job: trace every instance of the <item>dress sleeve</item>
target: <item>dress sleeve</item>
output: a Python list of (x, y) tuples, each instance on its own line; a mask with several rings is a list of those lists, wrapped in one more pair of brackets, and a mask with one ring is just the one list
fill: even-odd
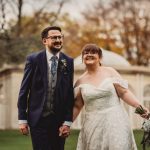
[(128, 81), (118, 77), (113, 77), (112, 80), (114, 84), (117, 84), (126, 89), (128, 89)]
[(78, 86), (74, 88), (74, 97), (75, 99), (80, 91), (80, 86)]

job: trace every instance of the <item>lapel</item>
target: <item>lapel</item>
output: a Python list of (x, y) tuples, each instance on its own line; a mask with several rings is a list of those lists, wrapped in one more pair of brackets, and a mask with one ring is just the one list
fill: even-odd
[(40, 53), (39, 57), (38, 61), (39, 59), (38, 63), (41, 73), (43, 77), (44, 85), (44, 86), (47, 90), (48, 77), (47, 79), (47, 61), (46, 54), (46, 50), (44, 50)]
[(58, 88), (63, 75), (63, 72), (61, 68), (62, 62), (61, 62), (64, 58), (64, 54), (61, 52), (60, 51), (59, 57), (57, 71), (57, 77), (56, 90)]

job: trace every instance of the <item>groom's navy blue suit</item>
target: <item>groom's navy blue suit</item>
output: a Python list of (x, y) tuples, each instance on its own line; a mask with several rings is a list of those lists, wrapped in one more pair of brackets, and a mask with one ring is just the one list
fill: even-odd
[[(55, 134), (58, 134), (58, 129), (62, 124), (65, 121), (72, 121), (72, 117), (73, 101), (74, 98), (73, 93), (73, 59), (65, 55), (64, 53), (60, 52), (58, 63), (57, 72), (57, 79), (56, 86), (54, 92), (54, 115), (49, 115), (51, 116), (45, 119), (43, 119), (42, 115), (44, 107), (46, 100), (48, 84), (48, 79), (47, 74), (48, 68), (47, 66), (46, 51), (44, 50), (37, 53), (31, 54), (31, 55), (27, 57), (27, 61), (25, 67), (24, 74), (19, 94), (18, 104), (19, 116), (19, 120), (27, 120), (30, 127), (32, 137), (41, 136), (36, 132), (35, 134), (34, 130), (38, 125), (39, 131), (43, 128), (52, 128), (51, 137), (51, 139), (49, 139), (49, 142), (53, 142), (56, 146), (55, 150), (61, 150), (64, 148), (59, 147), (64, 140), (58, 140), (58, 142), (56, 137), (55, 139)], [(42, 144), (42, 141), (36, 141), (36, 143)], [(34, 140), (33, 142), (33, 148), (34, 146)], [(54, 127), (57, 131), (55, 132)]]

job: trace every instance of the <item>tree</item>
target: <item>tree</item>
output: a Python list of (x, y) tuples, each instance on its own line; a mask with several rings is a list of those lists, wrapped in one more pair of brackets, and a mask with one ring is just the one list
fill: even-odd
[[(143, 65), (147, 66), (149, 65), (150, 57), (150, 48), (149, 44), (150, 40), (150, 28), (149, 24), (150, 20), (149, 13), (148, 14), (149, 10), (150, 1), (148, 0), (113, 0), (108, 3), (109, 4), (105, 4), (101, 1), (97, 1), (99, 2), (94, 5), (93, 4), (93, 9), (88, 10), (83, 13), (83, 14), (85, 21), (86, 30), (91, 30), (89, 31), (96, 30), (92, 33), (96, 33), (98, 34), (93, 34), (99, 41), (99, 42), (103, 48), (114, 51), (123, 55), (134, 65)], [(89, 34), (89, 41), (94, 38), (92, 38)]]
[[(132, 64), (141, 65), (145, 65), (145, 66), (149, 65), (150, 53), (149, 45), (147, 41), (150, 41), (150, 38), (147, 34), (149, 35), (150, 31), (150, 28), (146, 25), (148, 25), (150, 20), (148, 12), (149, 7), (147, 7), (150, 3), (150, 2), (146, 0), (142, 1), (138, 0), (127, 1), (121, 0), (123, 1), (116, 1), (123, 13), (123, 17), (121, 19), (122, 24), (124, 29), (124, 31), (121, 36), (123, 42), (126, 50), (126, 54), (127, 58)], [(146, 39), (145, 40), (145, 36), (146, 34)]]
[[(43, 0), (43, 1), (40, 6), (36, 11), (34, 8), (32, 15), (28, 16), (24, 14), (23, 13), (23, 9), (26, 1), (26, 3), (28, 3), (32, 1), (16, 0), (13, 1), (9, 0), (0, 0), (0, 10), (2, 13), (2, 20), (0, 23), (1, 28), (0, 31), (0, 40), (1, 46), (0, 53), (1, 51), (0, 61), (0, 65), (4, 64), (5, 63), (12, 63), (16, 64), (20, 63), (24, 61), (27, 54), (40, 49), (42, 46), (40, 37), (40, 33), (44, 26), (56, 24), (61, 12), (61, 10), (66, 1), (67, 0), (58, 1), (57, 3), (57, 7), (54, 11), (48, 12), (46, 10), (46, 6), (51, 5), (52, 7), (53, 1), (51, 0)], [(10, 15), (7, 10), (12, 13), (14, 17), (8, 20), (8, 16)]]

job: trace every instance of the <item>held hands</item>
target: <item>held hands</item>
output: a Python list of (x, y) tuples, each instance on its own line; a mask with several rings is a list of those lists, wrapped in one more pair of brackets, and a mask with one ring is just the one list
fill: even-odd
[(24, 123), (23, 124), (19, 124), (19, 128), (21, 133), (24, 135), (28, 135), (29, 133), (29, 131), (28, 124)]
[(150, 113), (148, 109), (143, 107), (143, 106), (140, 105), (135, 109), (135, 113), (139, 114), (140, 116), (146, 119), (149, 119), (150, 117)]
[[(66, 125), (62, 125), (59, 129), (59, 136), (63, 137), (64, 138), (68, 137), (70, 134), (70, 127)], [(24, 123), (23, 124), (19, 124), (19, 126), (20, 132), (24, 135), (28, 135), (29, 133), (29, 129), (28, 124)]]
[(66, 125), (62, 125), (59, 129), (59, 136), (63, 138), (65, 138), (69, 136), (70, 134), (70, 127)]

